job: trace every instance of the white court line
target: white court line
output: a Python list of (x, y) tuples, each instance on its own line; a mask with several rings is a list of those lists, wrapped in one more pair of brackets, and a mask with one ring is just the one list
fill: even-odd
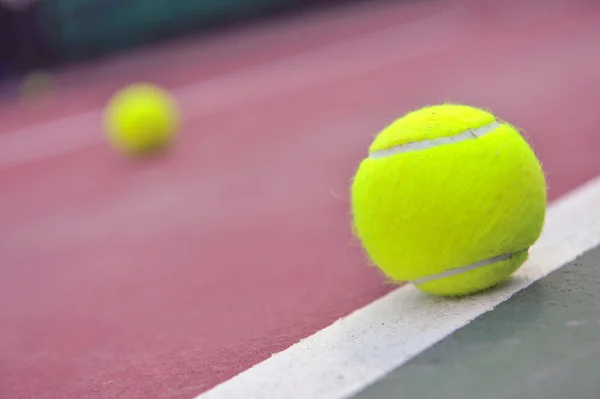
[(501, 289), (459, 300), (448, 300), (430, 297), (419, 292), (413, 286), (403, 286), (313, 335), (247, 370), (230, 380), (200, 395), (195, 399), (265, 399), (331, 399), (344, 398), (356, 393), (479, 316), (489, 311), (518, 292), (600, 243), (600, 176), (555, 202), (548, 209), (546, 225), (539, 241), (531, 248), (530, 258), (516, 274), (511, 283)]
[[(461, 38), (467, 37), (464, 29), (445, 14), (415, 20), (407, 24), (385, 29), (357, 38), (342, 41), (239, 72), (192, 84), (172, 91), (182, 105), (184, 115), (188, 118), (199, 118), (258, 101), (365, 73), (400, 61), (413, 59), (440, 51), (460, 42)], [(102, 109), (96, 109), (6, 133), (0, 134), (0, 169), (31, 162), (102, 143), (101, 125)]]

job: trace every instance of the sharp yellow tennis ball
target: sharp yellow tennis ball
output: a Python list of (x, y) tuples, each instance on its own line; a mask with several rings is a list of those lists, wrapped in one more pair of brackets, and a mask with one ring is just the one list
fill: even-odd
[(140, 83), (131, 85), (116, 93), (110, 100), (105, 111), (104, 122), (109, 140), (116, 148), (130, 155), (144, 155), (157, 152), (167, 146), (174, 138), (178, 131), (180, 123), (180, 116), (178, 106), (172, 97), (164, 90), (156, 86), (149, 84)]
[(514, 127), (498, 120), (490, 112), (463, 105), (444, 104), (425, 108), (409, 113), (382, 131), (371, 145), (368, 156), (360, 165), (351, 187), (354, 230), (371, 260), (393, 281), (411, 282), (422, 291), (440, 296), (460, 296), (484, 290), (505, 280), (522, 265), (528, 256), (528, 249), (539, 237), (544, 222), (546, 203), (546, 181), (539, 162), (531, 148)]

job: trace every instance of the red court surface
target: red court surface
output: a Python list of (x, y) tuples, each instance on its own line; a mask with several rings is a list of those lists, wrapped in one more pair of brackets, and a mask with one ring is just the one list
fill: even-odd
[[(526, 2), (516, 4), (443, 7), (436, 3), (399, 3), (345, 8), (228, 32), (215, 38), (193, 38), (56, 73), (62, 92), (45, 108), (13, 103), (0, 104), (0, 398), (191, 398), (310, 335), (392, 289), (374, 268), (368, 268), (358, 245), (351, 238), (348, 196), (349, 183), (374, 134), (406, 111), (427, 104), (451, 101), (491, 108), (501, 118), (521, 127), (541, 158), (548, 177), (551, 200), (599, 174), (600, 122), (600, 10), (585, 2)], [(152, 80), (172, 89), (182, 105), (186, 122), (177, 145), (163, 157), (141, 162), (122, 159), (103, 142), (99, 109), (113, 91), (129, 81)]]

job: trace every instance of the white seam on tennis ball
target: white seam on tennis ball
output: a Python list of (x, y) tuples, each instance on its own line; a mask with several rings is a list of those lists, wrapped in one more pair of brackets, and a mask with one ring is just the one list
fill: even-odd
[(464, 273), (482, 267), (487, 266), (491, 264), (503, 261), (508, 260), (524, 252), (528, 251), (528, 248), (523, 250), (517, 251), (489, 258), (469, 265), (451, 269), (438, 274), (427, 276), (416, 280), (410, 281), (412, 284), (417, 285), (440, 279), (449, 277)]
[(466, 130), (453, 136), (436, 138), (434, 139), (408, 143), (395, 146), (385, 149), (375, 151), (369, 154), (369, 158), (373, 159), (386, 157), (397, 154), (407, 152), (428, 149), (442, 145), (451, 144), (480, 137), (494, 130), (502, 125), (499, 121), (495, 121), (486, 125), (476, 128)]

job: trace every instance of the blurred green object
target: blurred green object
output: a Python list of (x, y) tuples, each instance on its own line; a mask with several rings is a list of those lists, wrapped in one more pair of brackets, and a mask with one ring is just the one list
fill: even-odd
[(39, 3), (39, 22), (48, 46), (51, 50), (55, 59), (59, 61), (71, 61), (109, 53), (147, 43), (163, 38), (191, 32), (236, 20), (242, 20), (295, 6), (305, 0), (46, 0)]
[(28, 101), (32, 99), (38, 98), (53, 92), (55, 89), (56, 84), (51, 74), (41, 71), (33, 71), (24, 76), (24, 77), (19, 88), (20, 96), (22, 100)]

